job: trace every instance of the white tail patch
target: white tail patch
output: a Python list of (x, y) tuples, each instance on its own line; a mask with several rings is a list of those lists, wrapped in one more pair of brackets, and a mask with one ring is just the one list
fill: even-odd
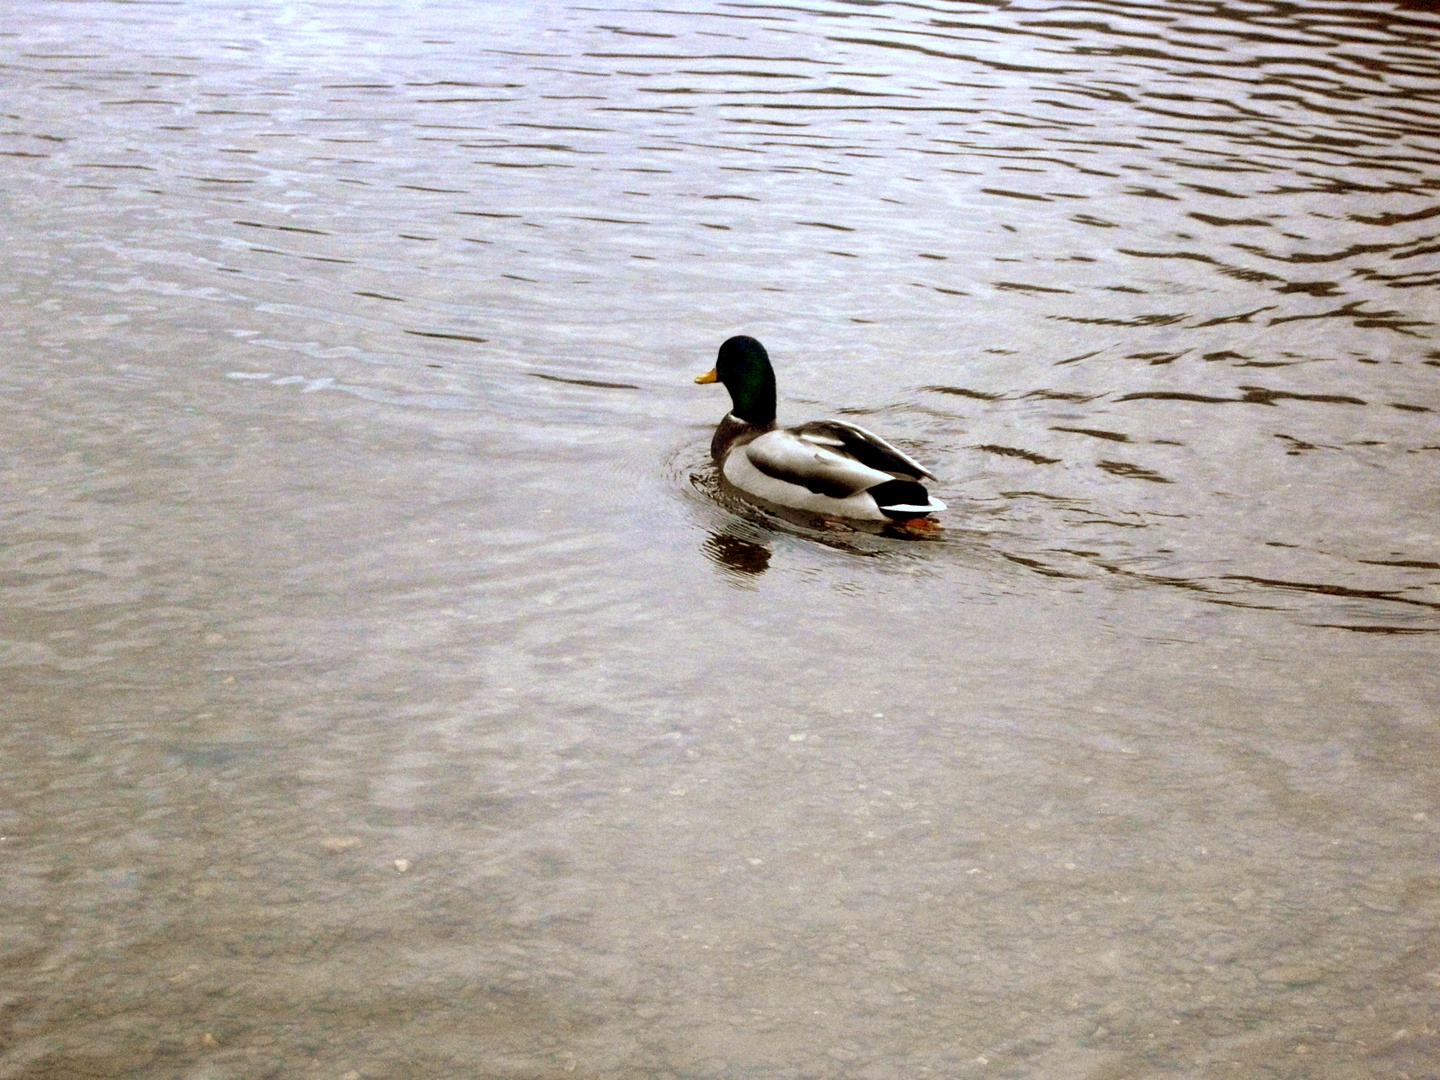
[(923, 506), (910, 504), (893, 504), (881, 506), (881, 510), (918, 513), (938, 511), (947, 509), (947, 504), (937, 498), (931, 496), (928, 504)]

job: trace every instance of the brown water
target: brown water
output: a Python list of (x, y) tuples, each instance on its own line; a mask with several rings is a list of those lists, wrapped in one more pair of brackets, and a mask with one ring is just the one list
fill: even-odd
[[(0, 1078), (830, 1078), (1435, 1077), (1440, 1066), (1440, 678), (1440, 291), (1440, 18), (1414, 3), (716, 3), (685, 11), (497, 2), (9, 3), (0, 22), (4, 262), (0, 813)], [(737, 331), (765, 341), (779, 368), (782, 420), (855, 415), (932, 465), (951, 509), (934, 541), (803, 530), (718, 498), (706, 446), (726, 396), (689, 381)]]

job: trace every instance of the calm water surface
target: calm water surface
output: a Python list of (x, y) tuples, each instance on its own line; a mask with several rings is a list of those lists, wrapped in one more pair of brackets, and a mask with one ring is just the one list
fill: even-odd
[[(1440, 636), (1440, 14), (1397, 3), (842, 2), (625, 7), (426, 0), (147, 4), (8, 0), (0, 27), (3, 336), (0, 531), (0, 1078), (843, 1078), (1434, 1077), (1440, 1060)], [(843, 415), (888, 434), (937, 471), (947, 528), (933, 540), (807, 530), (728, 502), (706, 455), (726, 395), (689, 381), (739, 331), (764, 340), (779, 368), (782, 420)]]

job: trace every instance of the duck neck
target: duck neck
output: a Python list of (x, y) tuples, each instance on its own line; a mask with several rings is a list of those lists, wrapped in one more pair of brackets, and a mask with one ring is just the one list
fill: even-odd
[(732, 399), (731, 416), (763, 430), (774, 426), (776, 415), (776, 389), (773, 370), (767, 365), (754, 365), (727, 379), (726, 385)]
[(727, 453), (736, 446), (749, 442), (765, 432), (774, 429), (775, 425), (773, 418), (768, 424), (756, 425), (737, 417), (732, 413), (727, 415), (721, 420), (714, 433), (711, 446), (712, 456), (716, 461), (723, 460)]

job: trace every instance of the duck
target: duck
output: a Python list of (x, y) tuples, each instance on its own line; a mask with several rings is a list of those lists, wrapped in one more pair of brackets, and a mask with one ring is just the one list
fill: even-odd
[(762, 502), (834, 519), (934, 526), (928, 515), (946, 509), (945, 503), (929, 494), (921, 479), (936, 480), (934, 474), (901, 450), (869, 430), (842, 420), (817, 420), (786, 428), (776, 427), (776, 377), (766, 348), (753, 337), (741, 335), (728, 338), (720, 347), (714, 368), (694, 378), (697, 384), (722, 383), (731, 396), (732, 408), (715, 429), (710, 450), (724, 478), (742, 493)]

